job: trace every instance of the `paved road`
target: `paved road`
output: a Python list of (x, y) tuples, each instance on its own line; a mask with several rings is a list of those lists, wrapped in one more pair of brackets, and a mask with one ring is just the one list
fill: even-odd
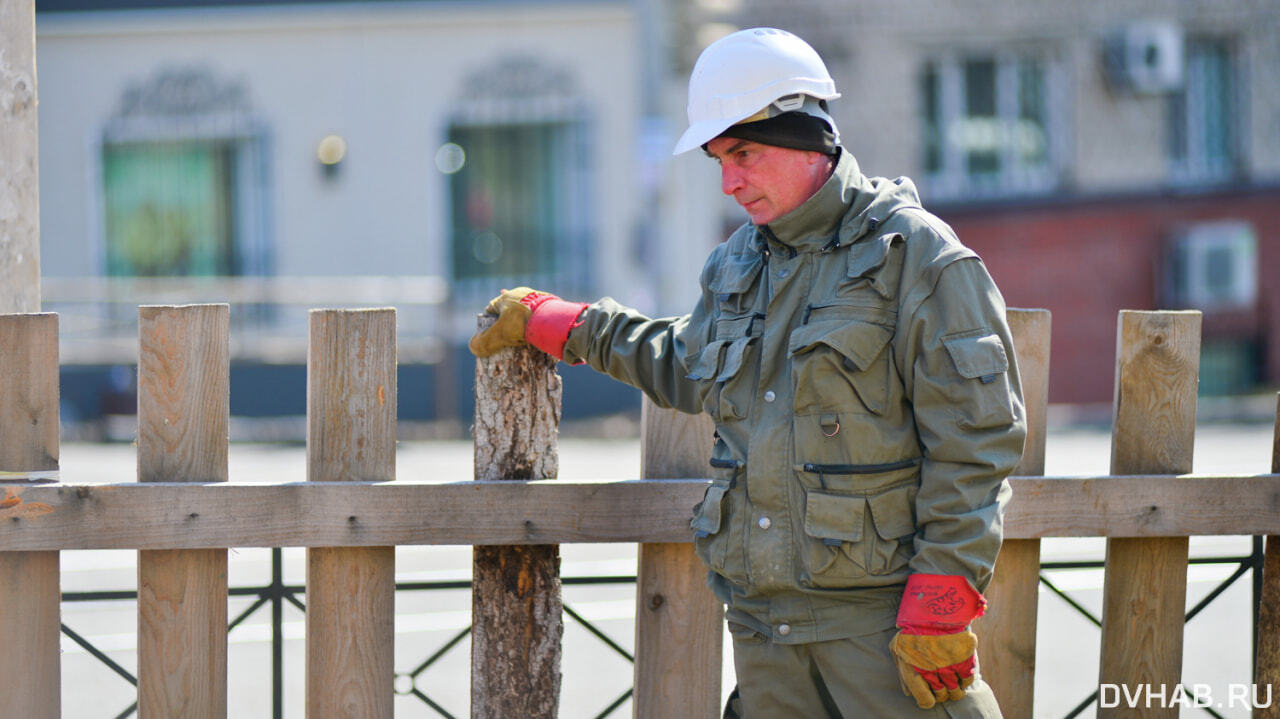
[[(1062, 717), (1091, 692), (1097, 676), (1098, 632), (1057, 596), (1041, 591), (1036, 690), (1036, 717)], [(1216, 697), (1226, 697), (1231, 685), (1250, 681), (1250, 589), (1247, 576), (1227, 591), (1187, 627), (1183, 681), (1208, 685)], [(562, 717), (576, 719), (595, 716), (630, 686), (631, 668), (627, 661), (572, 622), (566, 625)], [(403, 592), (397, 598), (396, 671), (408, 673), (469, 623), (469, 597), (466, 591)], [(240, 719), (271, 717), (269, 616), (261, 611), (230, 634), (230, 716)], [(134, 700), (134, 689), (75, 644), (63, 638), (64, 717), (90, 719), (115, 717)], [(1262, 425), (1204, 425), (1197, 434), (1194, 471), (1248, 474), (1266, 472), (1270, 467), (1271, 427)], [(136, 671), (134, 603), (103, 601), (64, 604), (64, 622), (105, 650), (128, 671)], [(639, 448), (635, 440), (562, 440), (561, 477), (574, 480), (635, 478), (639, 475)], [(566, 587), (565, 601), (629, 651), (633, 646), (633, 586)], [(136, 579), (135, 553), (126, 551), (63, 552), (63, 590), (134, 589)], [(72, 444), (62, 445), (62, 477), (69, 482), (118, 482), (134, 480), (134, 449), (126, 444)], [(1097, 475), (1107, 473), (1110, 440), (1104, 431), (1082, 429), (1050, 432), (1046, 471), (1052, 475)], [(231, 448), (231, 475), (235, 481), (302, 481), (305, 476), (305, 451), (301, 446), (236, 444)], [(400, 445), (397, 476), (452, 481), (471, 477), (471, 446), (462, 442), (413, 442)], [(456, 717), (468, 716), (468, 644), (465, 639), (417, 679), (416, 686)], [(399, 548), (396, 573), (401, 582), (468, 578), (470, 547)], [(633, 574), (636, 551), (629, 545), (565, 545), (562, 550), (564, 576)], [(304, 638), (302, 614), (290, 607), (286, 611), (285, 717), (303, 717)], [(1053, 571), (1052, 580), (1095, 614), (1100, 612), (1101, 570)], [(269, 550), (235, 550), (229, 558), (232, 587), (266, 583), (269, 579)], [(1049, 540), (1043, 543), (1044, 561), (1103, 558), (1103, 540)], [(1189, 572), (1188, 606), (1192, 606), (1231, 572), (1230, 568), (1194, 565)], [(1193, 538), (1192, 555), (1217, 556), (1248, 553), (1248, 538)], [(414, 697), (397, 697), (396, 716), (410, 718), (443, 716)], [(302, 584), (305, 572), (302, 549), (284, 550), (286, 582)], [(248, 599), (231, 600), (232, 617), (248, 606)], [(1223, 716), (1247, 718), (1246, 709), (1221, 709)], [(629, 701), (610, 716), (630, 717)], [(733, 685), (732, 668), (726, 665), (726, 689)], [(1209, 716), (1202, 712), (1183, 711), (1186, 717)], [(1080, 716), (1094, 716), (1092, 707)]]

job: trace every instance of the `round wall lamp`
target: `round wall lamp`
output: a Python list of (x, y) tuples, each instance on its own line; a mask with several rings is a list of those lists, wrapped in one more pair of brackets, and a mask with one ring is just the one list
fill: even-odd
[(317, 146), (316, 155), (326, 177), (333, 177), (337, 172), (339, 164), (344, 160), (347, 150), (347, 143), (341, 135), (331, 134), (321, 139)]

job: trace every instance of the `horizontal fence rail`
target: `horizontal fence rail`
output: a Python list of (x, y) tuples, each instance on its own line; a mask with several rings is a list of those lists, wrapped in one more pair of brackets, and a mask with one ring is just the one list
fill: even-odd
[[(691, 543), (691, 508), (701, 499), (709, 480), (678, 479), (587, 483), (551, 481), (483, 481), (443, 484), (348, 482), (304, 482), (283, 484), (173, 483), (6, 486), (6, 507), (0, 510), (0, 551), (95, 549), (184, 549), (230, 547), (431, 545), (521, 545), (606, 542)], [(1014, 495), (1005, 516), (1005, 537), (1011, 539), (1062, 537), (1145, 537), (1280, 534), (1280, 474), (1226, 477), (1169, 475), (1011, 478)]]

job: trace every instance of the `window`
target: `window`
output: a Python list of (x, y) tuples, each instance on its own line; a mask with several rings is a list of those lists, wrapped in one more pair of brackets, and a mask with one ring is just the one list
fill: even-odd
[(1052, 74), (1048, 62), (1040, 57), (1012, 55), (976, 55), (936, 60), (925, 64), (921, 77), (921, 101), (924, 134), (923, 161), (929, 188), (933, 194), (946, 197), (1007, 195), (1051, 190), (1055, 180), (1053, 140), (1056, 130), (1050, 108)]
[(265, 275), (269, 269), (265, 129), (249, 107), (247, 88), (238, 83), (222, 81), (201, 67), (165, 68), (123, 91), (117, 112), (106, 122), (98, 149), (100, 189), (98, 222), (102, 268), (109, 277)]
[(479, 68), (464, 81), (466, 98), (458, 102), (435, 157), (435, 167), (447, 177), (450, 265), (456, 299), (490, 297), (495, 286), (555, 286), (560, 293), (591, 293), (591, 236), (596, 209), (592, 199), (590, 138), (591, 114), (569, 71), (527, 56), (511, 56)]
[(191, 143), (139, 143), (106, 145), (103, 149), (106, 255), (107, 274), (113, 276), (237, 275), (233, 197), (234, 147), (228, 143), (195, 142)]
[(453, 273), (455, 280), (502, 277), (533, 277), (554, 278), (560, 270), (559, 239), (569, 234), (570, 190), (566, 169), (558, 162), (570, 156), (566, 146), (572, 143), (573, 127), (570, 123), (543, 123), (492, 125), (456, 125), (449, 131), (450, 150), (459, 166), (450, 179)]
[(1228, 41), (1220, 39), (1188, 39), (1185, 54), (1184, 87), (1170, 97), (1170, 156), (1172, 173), (1176, 181), (1196, 182), (1232, 179), (1237, 169), (1237, 130), (1234, 119), (1239, 116), (1232, 49)]

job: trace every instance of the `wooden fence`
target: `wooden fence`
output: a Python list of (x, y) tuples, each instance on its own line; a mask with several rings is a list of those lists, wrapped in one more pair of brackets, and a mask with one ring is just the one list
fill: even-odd
[[(642, 480), (575, 484), (554, 481), (560, 384), (551, 363), (534, 350), (511, 352), (477, 363), (476, 481), (429, 483), (430, 467), (415, 467), (409, 480), (395, 478), (396, 348), (394, 309), (312, 311), (308, 363), (307, 482), (241, 485), (227, 480), (228, 305), (139, 308), (138, 483), (102, 485), (58, 477), (58, 316), (51, 314), (0, 315), (0, 606), (6, 621), (0, 649), (0, 675), (6, 679), (3, 716), (41, 719), (59, 716), (59, 550), (123, 548), (139, 549), (138, 709), (141, 717), (226, 717), (226, 552), (229, 547), (307, 546), (307, 714), (312, 717), (391, 717), (395, 545), (474, 544), (472, 712), (476, 717), (556, 715), (561, 634), (557, 544), (579, 542), (639, 542), (634, 709), (636, 717), (718, 717), (723, 620), (690, 547), (689, 513), (705, 489), (712, 428), (707, 419), (644, 407)], [(1119, 321), (1111, 477), (1043, 478), (1050, 323), (1045, 311), (1010, 311), (1027, 401), (1030, 434), (1004, 525), (1007, 538), (989, 594), (992, 610), (979, 623), (984, 671), (1009, 718), (1032, 717), (1040, 538), (1101, 536), (1108, 538), (1100, 683), (1172, 685), (1179, 683), (1189, 535), (1280, 535), (1280, 476), (1190, 477), (1199, 347), (1198, 312), (1122, 312)], [(1280, 660), (1276, 556), (1268, 542), (1257, 682), (1274, 682)], [(1176, 716), (1177, 708), (1101, 709), (1099, 716)]]

